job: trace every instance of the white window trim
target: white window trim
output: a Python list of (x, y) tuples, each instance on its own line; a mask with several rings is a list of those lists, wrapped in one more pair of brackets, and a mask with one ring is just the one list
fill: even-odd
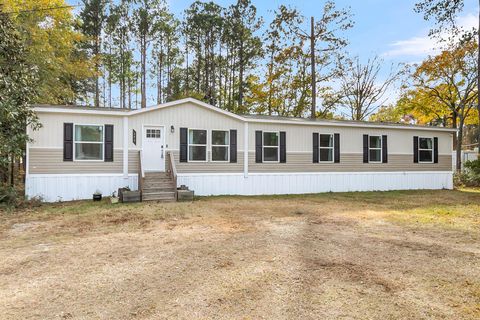
[[(418, 140), (418, 151), (417, 149), (418, 155), (418, 163), (424, 163), (429, 164), (434, 163), (434, 138), (432, 137), (420, 137), (419, 135)], [(420, 158), (420, 151), (431, 151), (432, 153), (432, 160), (430, 161), (421, 161)], [(420, 148), (420, 139), (431, 139), (431, 143), (432, 147), (431, 149), (424, 149)]]
[[(280, 131), (262, 131), (262, 162), (265, 163), (280, 163)], [(264, 143), (264, 133), (273, 133), (277, 134), (277, 146), (265, 146)], [(277, 148), (277, 159), (279, 159), (275, 161), (271, 160), (265, 160), (264, 153), (264, 148)]]
[[(211, 129), (210, 132), (210, 161), (212, 162), (225, 163), (229, 163), (230, 161), (230, 130), (220, 129)], [(213, 132), (216, 131), (225, 132), (227, 133), (228, 143), (227, 145), (213, 145)], [(227, 147), (227, 160), (213, 160), (213, 147)]]
[[(383, 163), (383, 140), (382, 135), (368, 135), (368, 157), (369, 163)], [(380, 139), (380, 148), (371, 148), (370, 145), (370, 137), (379, 137)], [(380, 150), (380, 160), (378, 161), (371, 161), (370, 158), (370, 150)]]
[[(187, 162), (196, 163), (204, 163), (208, 162), (208, 156), (209, 134), (209, 130), (205, 129), (192, 128), (188, 128), (187, 137)], [(204, 146), (206, 151), (205, 160), (190, 160), (190, 146)], [(206, 133), (206, 144), (190, 144), (189, 140), (190, 132), (191, 131), (205, 131)]]
[[(328, 133), (319, 133), (319, 142), (318, 140), (319, 146), (319, 153), (318, 157), (319, 163), (334, 163), (335, 157), (334, 151), (335, 149), (335, 143), (334, 134)], [(321, 147), (320, 136), (322, 135), (330, 135), (332, 139), (332, 147)], [(322, 162), (321, 157), (321, 149), (331, 149), (332, 151), (332, 160), (325, 161), (324, 159)]]
[[(104, 162), (105, 152), (105, 125), (103, 124), (92, 124), (74, 123), (73, 126), (73, 145), (74, 161), (77, 162)], [(102, 146), (102, 159), (77, 159), (76, 145), (77, 143), (84, 144), (82, 143), (95, 144), (101, 144)], [(91, 141), (77, 141), (76, 138), (76, 126), (93, 126), (102, 127), (102, 140), (101, 142)]]

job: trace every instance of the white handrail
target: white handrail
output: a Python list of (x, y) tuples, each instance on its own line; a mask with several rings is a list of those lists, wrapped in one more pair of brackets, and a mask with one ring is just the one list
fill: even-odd
[(142, 178), (146, 177), (145, 176), (144, 168), (142, 164), (143, 162), (143, 153), (141, 149), (139, 152), (139, 159), (140, 173)]

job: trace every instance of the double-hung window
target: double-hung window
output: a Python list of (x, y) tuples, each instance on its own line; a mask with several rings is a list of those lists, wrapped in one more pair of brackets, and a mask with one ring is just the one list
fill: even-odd
[(332, 134), (319, 134), (319, 161), (322, 162), (333, 162), (334, 142), (334, 135)]
[(207, 161), (207, 130), (189, 129), (188, 134), (188, 161), (194, 162), (197, 161), (203, 162)]
[(279, 132), (265, 132), (264, 130), (263, 135), (263, 161), (266, 162), (278, 162), (279, 160)]
[(75, 160), (96, 160), (103, 161), (104, 155), (104, 129), (103, 125), (75, 125), (74, 135), (75, 153)]
[(382, 137), (380, 136), (369, 136), (369, 162), (382, 162)]
[(211, 130), (211, 160), (215, 162), (229, 162), (229, 131), (217, 130)]
[(419, 162), (428, 163), (432, 163), (433, 161), (433, 138), (429, 138), (419, 137), (418, 152), (418, 156)]

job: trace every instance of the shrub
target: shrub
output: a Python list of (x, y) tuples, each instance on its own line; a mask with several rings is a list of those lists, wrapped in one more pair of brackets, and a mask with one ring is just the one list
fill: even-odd
[(468, 161), (464, 164), (464, 166), (465, 170), (477, 176), (480, 176), (480, 159), (476, 159), (478, 160)]
[(464, 168), (463, 172), (456, 174), (454, 178), (455, 185), (473, 187), (480, 187), (480, 159), (476, 159), (478, 160), (468, 161), (464, 164)]
[(2, 207), (6, 207), (10, 208), (13, 207), (17, 207), (19, 203), (18, 193), (16, 189), (13, 187), (4, 185), (0, 185), (0, 204)]
[(41, 197), (35, 197), (27, 201), (23, 195), (23, 190), (10, 186), (0, 184), (0, 209), (4, 209), (11, 210), (17, 208), (29, 208), (36, 207), (40, 206), (43, 200)]

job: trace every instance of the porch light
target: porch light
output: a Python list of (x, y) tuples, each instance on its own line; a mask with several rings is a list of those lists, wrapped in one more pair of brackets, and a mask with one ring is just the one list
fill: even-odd
[(171, 133), (174, 133), (175, 130), (173, 125), (171, 125), (171, 129), (170, 127)]

